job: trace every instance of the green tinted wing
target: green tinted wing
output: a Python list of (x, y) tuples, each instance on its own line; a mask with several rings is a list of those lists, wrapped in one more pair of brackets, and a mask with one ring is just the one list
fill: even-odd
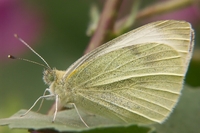
[(161, 122), (165, 120), (170, 113), (177, 102), (181, 92), (185, 71), (185, 66), (179, 53), (179, 52), (170, 46), (164, 44), (152, 43), (147, 43), (145, 44), (138, 44), (122, 48), (97, 57), (96, 59), (85, 62), (70, 74), (66, 79), (69, 85), (69, 88), (73, 88), (76, 95), (75, 99), (75, 103), (78, 107), (93, 113), (111, 117), (122, 121), (128, 123), (138, 122), (143, 123)]

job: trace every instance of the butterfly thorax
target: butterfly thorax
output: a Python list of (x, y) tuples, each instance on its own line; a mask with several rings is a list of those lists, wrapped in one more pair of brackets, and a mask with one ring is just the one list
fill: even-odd
[(44, 74), (43, 79), (46, 84), (49, 85), (50, 93), (53, 94), (58, 95), (59, 97), (59, 103), (60, 101), (63, 105), (64, 104), (68, 103), (73, 102), (73, 98), (71, 93), (72, 93), (70, 89), (68, 88), (67, 87), (64, 76), (65, 72), (66, 71), (55, 70), (57, 69), (50, 70), (52, 69), (49, 69), (45, 70), (43, 74)]

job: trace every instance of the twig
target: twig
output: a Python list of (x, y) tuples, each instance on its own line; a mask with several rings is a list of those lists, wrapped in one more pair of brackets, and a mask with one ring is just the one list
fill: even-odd
[[(169, 1), (164, 1), (157, 3), (153, 5), (150, 5), (147, 7), (138, 12), (138, 14), (137, 14), (135, 19), (138, 21), (138, 20), (150, 18), (150, 17), (162, 14), (168, 12), (172, 12), (172, 11), (180, 9), (191, 5), (195, 3), (196, 2), (198, 1), (195, 0), (173, 0)], [(124, 30), (122, 28), (121, 30), (121, 25), (125, 23), (131, 14), (128, 15), (121, 19), (117, 22), (116, 23), (114, 31), (116, 31), (113, 33), (119, 33), (119, 32)]]
[(98, 26), (93, 36), (92, 37), (90, 42), (84, 53), (86, 54), (87, 53), (97, 47), (104, 43), (109, 32), (113, 31), (115, 21), (117, 17), (122, 0), (108, 0), (107, 2), (106, 0), (105, 6), (102, 13)]

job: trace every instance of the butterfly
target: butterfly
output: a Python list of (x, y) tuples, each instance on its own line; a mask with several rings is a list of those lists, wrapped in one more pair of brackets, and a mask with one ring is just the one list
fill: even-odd
[[(46, 69), (44, 72), (43, 81), (50, 87), (46, 90), (51, 93), (48, 95), (41, 96), (37, 101), (42, 98), (55, 97), (56, 101), (56, 108), (59, 103), (65, 106), (71, 104), (74, 106), (82, 122), (88, 127), (87, 123), (84, 121), (79, 113), (79, 109), (89, 113), (96, 114), (129, 124), (132, 123), (150, 124), (155, 123), (161, 123), (165, 121), (173, 110), (179, 99), (190, 60), (192, 55), (194, 43), (194, 32), (190, 24), (190, 23), (183, 21), (167, 20), (150, 23), (124, 34), (109, 42), (104, 44), (83, 56), (70, 66), (67, 70), (61, 71), (56, 69), (52, 69), (44, 59), (39, 54), (38, 56), (44, 61)], [(53, 120), (55, 120), (57, 111), (56, 109)], [(37, 54), (31, 47), (30, 49)], [(32, 109), (32, 106), (27, 113)], [(18, 38), (24, 43), (22, 39)]]

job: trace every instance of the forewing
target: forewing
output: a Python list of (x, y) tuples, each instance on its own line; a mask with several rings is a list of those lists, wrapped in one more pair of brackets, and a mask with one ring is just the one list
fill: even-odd
[(188, 22), (182, 21), (170, 20), (166, 20), (164, 21), (159, 21), (151, 23), (148, 24), (131, 31), (125, 34), (124, 34), (117, 38), (97, 48), (91, 52), (85, 55), (69, 67), (66, 72), (65, 77), (69, 76), (74, 70), (85, 62), (95, 59), (97, 57), (118, 49), (132, 45), (144, 43), (151, 43), (151, 42), (170, 45), (172, 47), (179, 52), (182, 57), (183, 62), (185, 66), (185, 71), (187, 71), (188, 64), (191, 57), (194, 43), (194, 34), (193, 30), (191, 26)]

